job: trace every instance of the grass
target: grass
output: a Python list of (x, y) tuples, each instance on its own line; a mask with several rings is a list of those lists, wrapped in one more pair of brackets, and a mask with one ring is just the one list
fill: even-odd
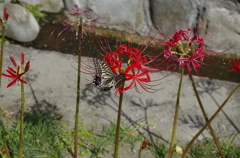
[[(198, 142), (193, 145), (189, 153), (188, 154), (188, 158), (219, 158), (220, 156), (217, 148), (215, 145), (213, 140), (209, 138), (204, 139), (206, 140), (200, 141)], [(240, 145), (228, 144), (227, 146), (225, 143), (221, 142), (222, 144), (222, 148), (224, 152), (226, 158), (240, 158)], [(164, 158), (167, 156), (168, 150), (169, 145), (167, 144), (159, 143), (157, 144), (152, 144), (149, 149), (153, 152), (156, 157), (160, 158)], [(182, 154), (178, 154), (175, 152), (173, 157), (176, 158), (180, 158)]]
[[(61, 134), (61, 130), (57, 120), (52, 120), (46, 117), (46, 118), (42, 116), (39, 114), (28, 114), (25, 116), (24, 129), (24, 147), (23, 149), (24, 153), (24, 157), (28, 158), (35, 157), (44, 157), (49, 156), (53, 158), (58, 158), (62, 156), (66, 150), (64, 146), (58, 143), (59, 141), (59, 135)], [(9, 150), (11, 157), (16, 157), (18, 152), (19, 136), (19, 126), (19, 122), (13, 122), (13, 126), (9, 127), (2, 121), (2, 124), (0, 128), (0, 139), (3, 140), (7, 137), (7, 139), (6, 144)], [(0, 147), (4, 146), (4, 141), (0, 141)], [(1, 152), (2, 156), (4, 155)]]
[[(10, 43), (6, 38), (4, 41), (5, 44), (9, 44)], [(2, 42), (2, 33), (0, 31), (0, 42)]]
[[(59, 120), (36, 113), (32, 114), (30, 113), (25, 115), (24, 130), (24, 157), (29, 158), (63, 158), (70, 157), (73, 153), (73, 140), (74, 136), (73, 129), (68, 129), (67, 125), (60, 125)], [(103, 130), (96, 132), (89, 130), (85, 124), (80, 121), (79, 130), (79, 139), (78, 143), (79, 149), (79, 154), (82, 158), (85, 156), (95, 158), (100, 157), (103, 155), (111, 155), (114, 149), (114, 145), (116, 124), (110, 124), (104, 127)], [(1, 123), (0, 130), (0, 157), (7, 158), (6, 151), (8, 149), (11, 158), (17, 157), (18, 151), (18, 137), (19, 133), (18, 122), (13, 122), (7, 113), (1, 107), (0, 112)], [(136, 128), (130, 125), (121, 124), (120, 147), (124, 148), (127, 146), (139, 150), (140, 144), (144, 139), (144, 135), (138, 133)], [(197, 158), (208, 157), (215, 158), (219, 157), (218, 151), (211, 139), (205, 139), (205, 140), (194, 144), (194, 145), (188, 155), (189, 158)], [(225, 128), (226, 137), (223, 138), (219, 137), (221, 141), (223, 150), (227, 158), (240, 158), (240, 146), (234, 145), (233, 142), (236, 136), (229, 137)], [(157, 158), (163, 158), (167, 156), (169, 144), (160, 142), (154, 143), (150, 142), (149, 146), (146, 150), (152, 153)], [(173, 157), (177, 158), (182, 156), (175, 152)]]

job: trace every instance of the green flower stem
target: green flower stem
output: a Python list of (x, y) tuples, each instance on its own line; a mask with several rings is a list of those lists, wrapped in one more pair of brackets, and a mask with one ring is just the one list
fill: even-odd
[(78, 140), (78, 123), (79, 125), (78, 120), (79, 114), (80, 98), (80, 79), (81, 75), (80, 71), (81, 67), (80, 68), (81, 64), (81, 60), (82, 48), (82, 27), (80, 23), (78, 31), (78, 37), (79, 43), (78, 47), (79, 51), (78, 56), (78, 67), (77, 84), (77, 95), (75, 116), (75, 128), (74, 145), (74, 158), (77, 158), (78, 152), (78, 148), (77, 144)]
[(7, 158), (11, 158), (8, 147), (7, 146), (7, 138), (5, 137), (3, 148), (4, 148), (6, 152)]
[(184, 152), (182, 156), (182, 158), (185, 158), (187, 155), (188, 151), (189, 151), (191, 146), (192, 146), (194, 142), (199, 136), (209, 125), (222, 109), (226, 104), (228, 101), (233, 95), (240, 87), (240, 85), (238, 85), (232, 92), (228, 97), (219, 108), (213, 115), (209, 120), (202, 128), (192, 139), (189, 143)]
[(178, 90), (177, 98), (176, 103), (175, 114), (174, 118), (173, 127), (171, 141), (169, 149), (168, 158), (171, 158), (172, 157), (173, 149), (175, 141), (176, 135), (177, 122), (178, 118), (178, 113), (180, 98), (181, 89), (182, 85), (182, 80), (184, 73), (184, 68), (181, 68), (181, 73), (179, 85)]
[[(23, 130), (24, 114), (24, 100), (25, 102), (24, 93), (24, 84), (25, 83), (21, 82), (21, 113), (20, 124), (20, 128), (19, 143), (19, 147), (18, 158), (22, 158), (23, 156)], [(23, 80), (24, 80), (23, 76), (22, 79)]]
[[(122, 108), (123, 94), (120, 94), (119, 101), (118, 112), (117, 125), (116, 129), (115, 142), (115, 143), (114, 158), (118, 158), (119, 144), (119, 137), (120, 129), (121, 115)], [(123, 85), (122, 88), (123, 90)]]
[(1, 44), (0, 59), (0, 88), (1, 86), (1, 81), (2, 79), (1, 80), (2, 76), (1, 78), (2, 74), (1, 76), (2, 71), (3, 61), (4, 45), (5, 35), (5, 23), (3, 23), (2, 28), (2, 39)]
[(138, 158), (141, 158), (141, 154), (143, 149), (141, 147), (138, 154)]
[[(194, 81), (192, 77), (192, 75), (193, 74), (189, 73), (189, 76), (192, 83), (193, 88), (199, 104), (202, 112), (206, 121), (207, 123), (209, 119), (208, 118), (202, 103), (196, 88)], [(224, 154), (222, 150), (219, 142), (213, 129), (211, 125), (210, 123), (208, 127), (211, 133), (217, 147), (222, 158), (225, 158)]]

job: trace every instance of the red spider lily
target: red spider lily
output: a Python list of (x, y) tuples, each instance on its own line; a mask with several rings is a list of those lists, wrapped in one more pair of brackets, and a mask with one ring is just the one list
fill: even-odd
[[(75, 5), (71, 8), (69, 8), (69, 14), (67, 15), (71, 16), (68, 18), (72, 19), (74, 26), (75, 24), (78, 28), (78, 26), (81, 25), (86, 28), (87, 28), (88, 32), (91, 29), (95, 28), (97, 23), (101, 23), (99, 22), (98, 21), (100, 17), (101, 16), (91, 13), (90, 12), (85, 10), (85, 11), (80, 12), (80, 10), (78, 6), (79, 5)], [(72, 9), (72, 13), (71, 11)]]
[[(240, 71), (240, 64), (238, 60), (236, 57), (234, 57), (234, 62), (228, 62), (228, 64), (229, 64), (232, 66), (236, 69), (228, 70), (228, 71)], [(235, 63), (234, 62), (235, 62)]]
[[(124, 85), (124, 88), (121, 86), (116, 89), (116, 93), (122, 94), (125, 91), (135, 88), (136, 92), (141, 93), (141, 89), (152, 93), (157, 91), (161, 89), (155, 88), (162, 83), (150, 84), (151, 83), (161, 80), (160, 79), (156, 80), (152, 80), (150, 76), (150, 73), (155, 73), (160, 71), (162, 70), (157, 69), (156, 66), (156, 62), (159, 58), (156, 56), (150, 56), (150, 53), (154, 53), (152, 52), (156, 50), (150, 49), (152, 50), (148, 53), (144, 53), (147, 48), (149, 47), (148, 45), (144, 46), (142, 46), (142, 45), (137, 48), (133, 47), (129, 44), (128, 45), (124, 44), (117, 45), (116, 51), (112, 51), (110, 47), (108, 42), (105, 41), (100, 43), (100, 47), (101, 47), (105, 54), (102, 54), (99, 50), (98, 52), (104, 57), (104, 61), (110, 66), (114, 74), (115, 75), (124, 74), (126, 78), (126, 81)], [(82, 67), (85, 71), (89, 71), (88, 72), (82, 72), (85, 73), (90, 74), (91, 72), (90, 71), (94, 71), (94, 69), (89, 69), (89, 67), (85, 65), (87, 64), (82, 63)]]
[(148, 142), (146, 138), (142, 143), (141, 145), (141, 149), (146, 149), (148, 146)]
[(207, 65), (204, 63), (204, 59), (206, 59), (210, 61), (214, 61), (208, 56), (211, 55), (218, 55), (222, 53), (222, 52), (217, 53), (211, 52), (204, 48), (204, 43), (205, 39), (199, 35), (193, 32), (193, 30), (189, 28), (190, 29), (184, 30), (177, 30), (175, 34), (171, 36), (159, 30), (159, 35), (166, 39), (163, 41), (158, 41), (156, 40), (160, 46), (164, 46), (163, 56), (164, 56), (166, 64), (168, 65), (168, 68), (173, 67), (173, 71), (178, 67), (182, 67), (188, 70), (188, 72), (195, 70), (193, 71), (195, 71), (197, 75), (201, 76), (200, 71), (199, 73), (199, 68), (203, 68), (202, 65)]
[(8, 21), (9, 15), (7, 12), (7, 7), (4, 7), (3, 16), (4, 19), (2, 20), (0, 17), (0, 24), (6, 23), (7, 19)]
[[(82, 38), (87, 33), (83, 30), (91, 31), (90, 30), (95, 28), (97, 23), (99, 24), (103, 24), (98, 21), (100, 17), (100, 16), (97, 15), (85, 10), (85, 11), (80, 12), (78, 5), (75, 5), (71, 8), (69, 8), (68, 19), (63, 19), (62, 26), (63, 26), (63, 30), (58, 33), (56, 40), (56, 46), (58, 50), (58, 39), (62, 33), (68, 30), (73, 33), (77, 36), (78, 34), (79, 25), (83, 27), (82, 31)], [(59, 26), (53, 30), (50, 36), (51, 38), (52, 34), (56, 31), (56, 29), (60, 27), (60, 26)]]
[(10, 59), (15, 68), (17, 70), (14, 70), (14, 68), (8, 67), (8, 69), (6, 70), (8, 74), (6, 74), (2, 73), (2, 75), (11, 79), (11, 81), (7, 86), (7, 88), (13, 85), (17, 82), (21, 82), (25, 84), (27, 84), (27, 82), (22, 79), (22, 76), (29, 70), (30, 66), (30, 61), (27, 62), (24, 68), (24, 53), (20, 53), (21, 57), (21, 61), (20, 65), (17, 65), (17, 64), (14, 58), (12, 57), (14, 56), (10, 56)]
[[(104, 59), (110, 66), (116, 75), (117, 74), (123, 73), (125, 76), (127, 81), (125, 85), (123, 90), (126, 91), (133, 88), (139, 93), (140, 93), (139, 86), (143, 89), (148, 92), (155, 92), (160, 89), (152, 88), (154, 87), (158, 85), (159, 84), (153, 85), (149, 84), (150, 82), (154, 82), (151, 78), (149, 73), (159, 72), (160, 70), (156, 69), (155, 65), (149, 65), (154, 62), (158, 58), (151, 58), (147, 55), (144, 55), (142, 51), (137, 48), (132, 47), (125, 44), (123, 44), (118, 47), (116, 52), (111, 52), (106, 55)], [(122, 67), (123, 61), (119, 60), (125, 55), (127, 58), (127, 65), (125, 69)], [(122, 87), (117, 88), (118, 93), (122, 93), (121, 88)], [(144, 50), (146, 49), (145, 47)]]

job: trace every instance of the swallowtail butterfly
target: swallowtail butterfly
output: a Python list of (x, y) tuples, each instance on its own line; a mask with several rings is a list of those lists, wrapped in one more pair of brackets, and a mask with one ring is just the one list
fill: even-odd
[[(115, 88), (117, 88), (123, 84), (125, 83), (126, 78), (124, 74), (114, 75), (114, 74), (110, 66), (105, 62), (96, 58), (93, 58), (93, 62), (96, 70), (96, 74), (94, 76), (93, 82), (89, 84), (92, 84), (100, 89), (100, 92), (106, 92), (110, 90), (115, 86)], [(88, 83), (87, 85), (89, 85)]]

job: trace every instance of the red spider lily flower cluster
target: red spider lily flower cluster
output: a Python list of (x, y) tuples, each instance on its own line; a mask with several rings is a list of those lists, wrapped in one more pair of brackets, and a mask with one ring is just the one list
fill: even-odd
[[(240, 64), (238, 60), (236, 57), (234, 58), (234, 62), (228, 62), (228, 64), (229, 64), (234, 67), (235, 69), (229, 70), (229, 71), (240, 71)], [(236, 62), (234, 63), (234, 62)]]
[[(137, 48), (131, 46), (131, 44), (123, 44), (117, 45), (116, 51), (112, 51), (109, 45), (109, 43), (101, 42), (100, 45), (101, 49), (103, 50), (105, 54), (103, 54), (99, 51), (98, 51), (104, 58), (103, 60), (110, 66), (114, 74), (115, 75), (124, 74), (126, 78), (125, 82), (124, 87), (121, 86), (116, 89), (116, 93), (117, 93), (121, 94), (130, 89), (131, 89), (135, 88), (136, 92), (141, 93), (141, 89), (151, 93), (161, 90), (156, 88), (156, 87), (162, 83), (150, 84), (152, 83), (160, 80), (161, 79), (156, 80), (152, 80), (150, 76), (150, 72), (151, 73), (162, 71), (156, 68), (156, 64), (155, 64), (158, 59), (157, 56), (150, 56), (150, 53), (153, 53), (154, 49), (151, 49), (148, 53), (144, 53), (149, 46), (148, 45), (144, 46), (140, 46)], [(82, 63), (82, 68), (86, 71), (90, 71), (88, 72), (82, 72), (88, 74), (93, 74), (93, 72), (89, 72), (94, 70), (95, 69), (90, 69), (86, 64)]]
[(15, 68), (15, 71), (14, 68), (8, 67), (8, 69), (6, 70), (8, 74), (6, 74), (2, 73), (2, 75), (11, 79), (11, 81), (7, 86), (7, 88), (13, 85), (17, 82), (21, 82), (25, 84), (27, 84), (27, 82), (22, 79), (22, 76), (29, 70), (30, 66), (30, 61), (27, 62), (24, 68), (24, 53), (20, 53), (21, 57), (21, 61), (20, 65), (18, 65), (13, 57), (14, 56), (10, 56), (10, 59)]
[(201, 76), (200, 71), (199, 73), (199, 68), (203, 68), (202, 65), (204, 65), (204, 59), (206, 59), (213, 62), (213, 58), (212, 60), (209, 55), (217, 55), (223, 52), (218, 53), (212, 52), (211, 52), (204, 48), (204, 43), (205, 39), (199, 35), (198, 35), (190, 28), (186, 30), (179, 30), (172, 36), (165, 34), (161, 31), (159, 31), (159, 35), (165, 38), (165, 41), (157, 41), (160, 46), (164, 46), (163, 56), (169, 68), (173, 67), (173, 71), (178, 67), (182, 67), (188, 70), (188, 72), (195, 70), (193, 71), (195, 71), (197, 75)]
[(146, 149), (148, 146), (148, 142), (146, 138), (141, 144), (141, 149)]
[(3, 15), (3, 19), (0, 18), (0, 24), (2, 24), (6, 23), (9, 17), (9, 14), (7, 12), (7, 7), (4, 7)]
[[(65, 18), (63, 21), (63, 25), (65, 28), (59, 34), (59, 35), (66, 30), (70, 29), (69, 30), (76, 33), (77, 35), (78, 29), (80, 25), (88, 30), (93, 29), (96, 25), (96, 23), (100, 23), (98, 21), (100, 17), (101, 16), (91, 13), (90, 12), (85, 10), (85, 11), (80, 12), (78, 5), (75, 5), (71, 8), (69, 8), (68, 18), (70, 18), (66, 20)], [(84, 35), (85, 31), (83, 34)]]
[[(133, 47), (129, 47), (125, 44), (123, 44), (118, 47), (117, 46), (116, 52), (111, 52), (106, 54), (105, 58), (104, 56), (104, 61), (108, 63), (112, 69), (114, 73), (114, 74), (118, 74), (122, 73), (126, 76), (126, 81), (131, 81), (124, 87), (124, 91), (134, 88), (139, 94), (140, 92), (138, 86), (139, 86), (143, 89), (148, 92), (154, 92), (157, 90), (153, 88), (151, 88), (155, 85), (150, 85), (147, 83), (152, 81), (151, 80), (149, 73), (153, 72), (157, 72), (160, 70), (158, 70), (154, 67), (149, 65), (154, 59), (152, 60), (146, 56), (142, 54), (143, 52), (138, 49)], [(127, 65), (125, 69), (123, 67), (123, 61), (119, 60), (125, 55), (127, 58)], [(121, 88), (120, 86), (118, 89), (117, 89), (119, 93), (122, 93)]]
[(75, 19), (76, 24), (75, 22), (76, 26), (77, 26), (81, 25), (82, 22), (82, 27), (83, 26), (87, 28), (87, 30), (89, 30), (96, 27), (96, 24), (99, 23), (98, 21), (100, 17), (99, 15), (93, 14), (88, 11), (84, 11), (80, 12), (80, 10), (78, 6), (79, 5), (73, 5), (75, 6), (69, 9), (73, 11), (73, 13), (69, 13), (70, 18), (77, 19), (76, 21)]
[[(84, 11), (80, 12), (78, 5), (75, 5), (71, 8), (69, 8), (68, 19), (63, 19), (62, 25), (61, 26), (63, 26), (63, 30), (58, 33), (56, 40), (56, 45), (58, 49), (58, 39), (62, 33), (68, 30), (73, 33), (77, 36), (78, 34), (79, 25), (83, 27), (82, 32), (82, 37), (83, 39), (83, 35), (87, 33), (84, 30), (84, 29), (88, 31), (89, 31), (95, 27), (97, 23), (101, 23), (100, 22), (98, 22), (99, 18), (101, 17), (97, 15), (89, 12), (90, 11)], [(50, 36), (51, 38), (52, 34), (56, 31), (56, 29), (60, 27), (59, 25), (59, 27), (55, 28), (52, 32)]]

